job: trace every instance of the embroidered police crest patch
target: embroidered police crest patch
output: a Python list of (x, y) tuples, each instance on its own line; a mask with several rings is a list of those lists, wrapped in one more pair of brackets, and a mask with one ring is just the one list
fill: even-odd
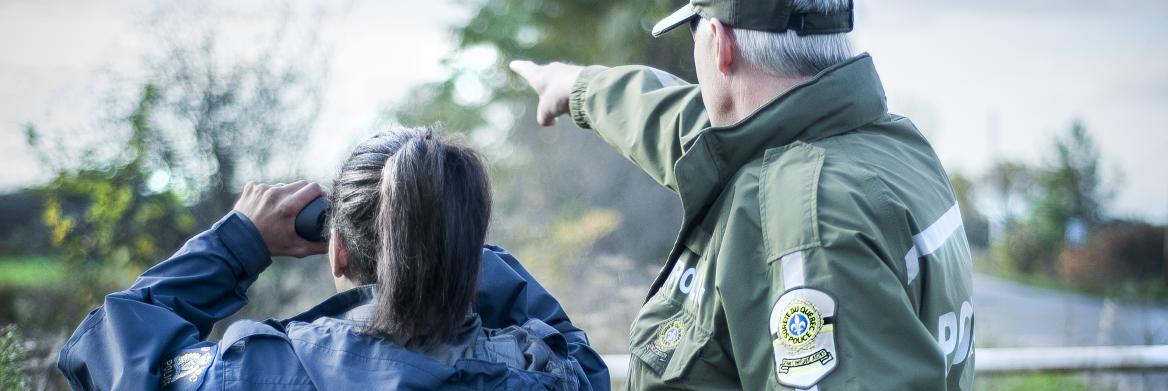
[(676, 319), (662, 327), (659, 330), (656, 342), (658, 348), (662, 350), (669, 350), (674, 348), (679, 345), (686, 330), (686, 323), (679, 319)]
[(185, 383), (196, 386), (200, 384), (203, 376), (211, 364), (214, 358), (215, 350), (211, 347), (206, 346), (198, 348), (183, 350), (175, 357), (165, 362), (162, 368), (162, 387), (175, 386)]
[(808, 388), (816, 384), (837, 367), (838, 363), (834, 334), (834, 317), (836, 310), (836, 303), (829, 295), (822, 291), (809, 288), (797, 288), (784, 293), (777, 301), (772, 309), (769, 323), (774, 353), (775, 371), (778, 382), (783, 385), (798, 388)]
[(822, 326), (822, 318), (819, 312), (813, 304), (805, 300), (795, 299), (785, 309), (780, 320), (782, 327), (779, 332), (779, 336), (785, 344), (796, 350), (806, 350), (814, 340), (819, 330)]

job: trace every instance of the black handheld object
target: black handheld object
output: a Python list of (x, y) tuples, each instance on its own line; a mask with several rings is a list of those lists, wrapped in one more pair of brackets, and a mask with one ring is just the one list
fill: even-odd
[(294, 226), (296, 233), (301, 237), (309, 241), (316, 242), (328, 241), (324, 231), (327, 215), (330, 205), (326, 197), (318, 197), (306, 205), (297, 215), (295, 219)]

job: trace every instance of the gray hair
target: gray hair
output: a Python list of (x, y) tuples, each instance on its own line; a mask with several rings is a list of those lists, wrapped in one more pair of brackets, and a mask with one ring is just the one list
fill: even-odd
[[(782, 77), (810, 77), (829, 67), (847, 60), (854, 55), (846, 33), (799, 36), (795, 31), (773, 32), (742, 29), (733, 29), (737, 49), (748, 63), (771, 75)], [(846, 10), (850, 0), (793, 0), (794, 12), (820, 13)]]

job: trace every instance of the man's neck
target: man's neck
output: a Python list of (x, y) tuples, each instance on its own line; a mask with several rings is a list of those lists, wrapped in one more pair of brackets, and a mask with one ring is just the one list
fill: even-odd
[(712, 123), (716, 126), (730, 125), (738, 122), (755, 112), (761, 107), (797, 85), (811, 78), (806, 77), (790, 78), (773, 76), (756, 70), (730, 80), (729, 95), (721, 107), (714, 108), (710, 114)]

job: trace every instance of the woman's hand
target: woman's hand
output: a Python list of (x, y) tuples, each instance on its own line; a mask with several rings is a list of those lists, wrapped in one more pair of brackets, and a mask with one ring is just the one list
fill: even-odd
[(272, 185), (249, 182), (245, 185), (242, 195), (233, 208), (248, 217), (258, 230), (265, 242), (271, 256), (290, 256), (300, 258), (307, 256), (326, 253), (328, 246), (327, 242), (316, 243), (308, 241), (295, 234), (294, 221), (297, 213), (316, 197), (328, 195), (325, 189), (317, 183), (305, 181), (298, 181), (291, 184), (280, 184)]

